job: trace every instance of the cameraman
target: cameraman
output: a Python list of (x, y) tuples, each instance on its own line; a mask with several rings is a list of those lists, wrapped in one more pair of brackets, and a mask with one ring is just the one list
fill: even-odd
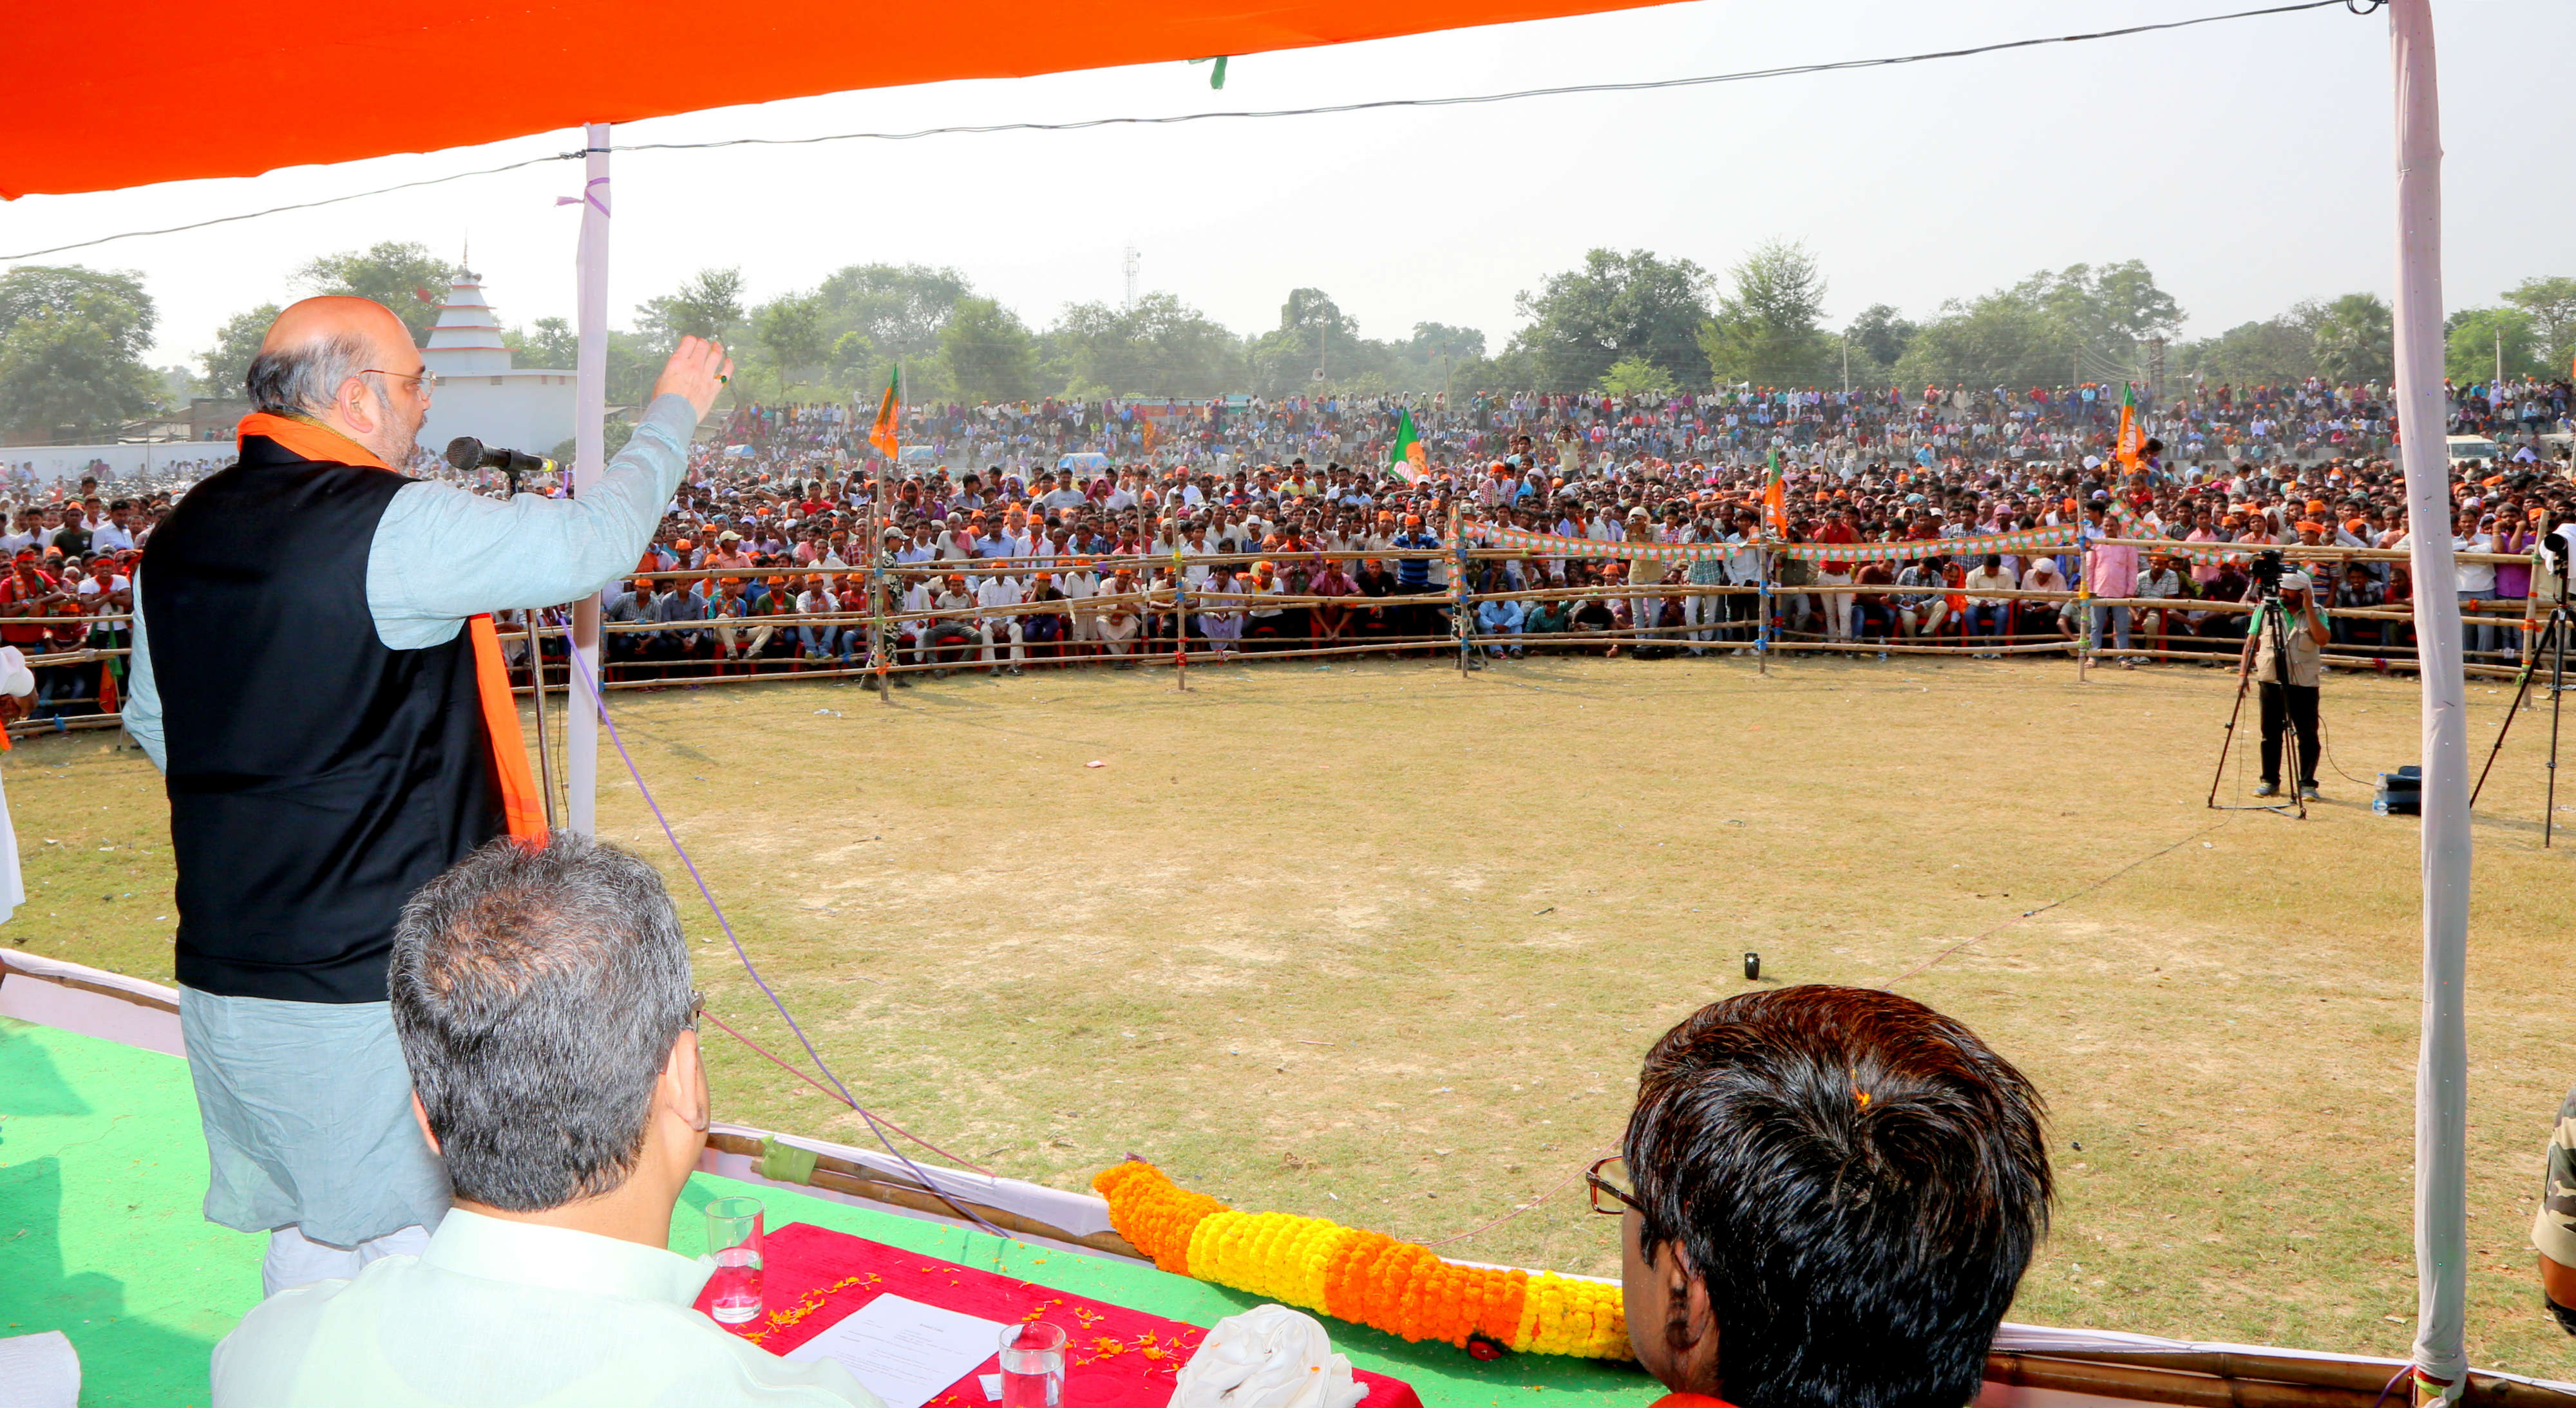
[[(2277, 598), (2261, 594), (2249, 626), (2248, 647), (2240, 665), (2240, 679), (2249, 667), (2259, 689), (2262, 728), (2261, 781), (2254, 795), (2270, 797), (2280, 793), (2281, 744), (2286, 727), (2295, 725), (2299, 797), (2317, 800), (2316, 770), (2320, 757), (2318, 709), (2323, 649), (2329, 638), (2329, 627), (2314, 602), (2312, 580), (2302, 571), (2285, 571), (2279, 577)], [(2289, 657), (2285, 674), (2277, 655), (2285, 649)]]

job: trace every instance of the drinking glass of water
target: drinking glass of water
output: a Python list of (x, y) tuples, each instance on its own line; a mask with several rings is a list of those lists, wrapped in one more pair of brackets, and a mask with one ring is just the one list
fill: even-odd
[(714, 1199), (706, 1207), (708, 1252), (716, 1267), (709, 1283), (712, 1289), (710, 1314), (719, 1323), (738, 1326), (759, 1316), (763, 1301), (763, 1205), (755, 1198), (736, 1196)]
[(1002, 1382), (1001, 1408), (1060, 1408), (1065, 1366), (1066, 1331), (1060, 1326), (1041, 1321), (1009, 1325), (1003, 1331), (998, 1359)]

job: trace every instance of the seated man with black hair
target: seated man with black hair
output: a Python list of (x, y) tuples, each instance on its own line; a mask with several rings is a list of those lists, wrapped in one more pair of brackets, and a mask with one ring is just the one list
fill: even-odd
[(1688, 1408), (1712, 1399), (1746, 1408), (1957, 1408), (1977, 1397), (1988, 1347), (2047, 1222), (2051, 1187), (2039, 1096), (2023, 1075), (1959, 1024), (1909, 999), (1870, 989), (1806, 986), (1742, 994), (1706, 1007), (1664, 1035), (1647, 1055), (1621, 1158), (1592, 1171), (1595, 1208), (1623, 1213), (1624, 1312), (1638, 1362), (1673, 1392), (1657, 1408)]
[(430, 881), (402, 909), (391, 951), (391, 1018), (414, 1088), (413, 1111), (432, 1152), (443, 1155), (455, 1201), (419, 1256), (384, 1255), (356, 1275), (284, 1290), (255, 1307), (213, 1352), (213, 1403), (255, 1408), (366, 1404), (384, 1408), (573, 1408), (577, 1405), (759, 1405), (882, 1408), (839, 1363), (789, 1363), (726, 1331), (692, 1305), (711, 1268), (666, 1250), (674, 1206), (704, 1144), (709, 1107), (686, 944), (659, 874), (629, 853), (559, 830), (542, 850), (496, 839)]

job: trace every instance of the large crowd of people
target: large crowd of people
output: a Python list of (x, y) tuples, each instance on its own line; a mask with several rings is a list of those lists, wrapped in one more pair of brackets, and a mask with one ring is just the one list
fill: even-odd
[[(2410, 539), (2381, 386), (2204, 387), (2139, 408), (2147, 454), (2117, 457), (2117, 388), (1605, 395), (1060, 403), (909, 408), (898, 428), (908, 453), (887, 465), (870, 448), (864, 407), (743, 405), (693, 445), (689, 473), (637, 575), (607, 600), (611, 672), (634, 679), (869, 667), (881, 610), (889, 668), (1015, 670), (1038, 662), (1318, 650), (1454, 650), (1460, 599), (1478, 653), (1702, 654), (1761, 646), (2057, 652), (2085, 643), (2122, 662), (2233, 658), (2245, 634), (2246, 562), (2208, 545), (2293, 546), (2355, 555), (2315, 566), (2341, 658), (2378, 663), (2410, 653), (2412, 585), (2404, 562), (2358, 551), (2403, 549)], [(1, 536), (0, 639), (36, 656), (110, 652), (40, 666), (40, 713), (113, 712), (121, 673), (131, 578), (142, 545), (186, 483), (84, 480), (74, 491), (22, 489)], [(2453, 388), (2449, 432), (2489, 439), (2453, 464), (2454, 548), (2523, 559), (2576, 514), (2567, 456), (2571, 388), (2563, 382)], [(2524, 646), (2534, 567), (2467, 561), (2458, 584), (2472, 662), (2510, 663)], [(1423, 468), (1389, 468), (1387, 447), (1407, 420), (1430, 452)], [(2056, 532), (2022, 551), (1945, 547), (1956, 539)], [(1699, 556), (1622, 557), (1614, 543), (1705, 548)], [(424, 452), (412, 472), (456, 478)]]
[[(1740, 391), (1664, 397), (1369, 398), (914, 407), (899, 429), (926, 463), (896, 466), (879, 519), (862, 412), (842, 406), (742, 407), (701, 452), (691, 490), (648, 568), (739, 572), (708, 585), (640, 578), (611, 602), (625, 661), (753, 670), (863, 658), (872, 597), (868, 536), (880, 532), (898, 664), (1014, 668), (1027, 659), (1185, 648), (1210, 653), (1445, 642), (1462, 569), (1483, 650), (1736, 651), (1767, 640), (2061, 649), (2092, 632), (2108, 649), (2224, 655), (2243, 637), (2246, 563), (2192, 553), (2217, 543), (2389, 550), (2408, 543), (2382, 387), (2207, 387), (2137, 413), (2156, 453), (2131, 468), (2113, 457), (2120, 402), (2108, 388), (1860, 394)], [(2565, 467), (2566, 383), (2455, 387), (2448, 432), (2494, 436), (2493, 450), (2454, 464), (2460, 551), (2523, 557), (2572, 514)], [(2412, 648), (2404, 563), (2364, 557), (2330, 570), (2337, 647), (2377, 660)], [(2510, 659), (2532, 586), (2529, 566), (2470, 563), (2460, 581), (2475, 659)], [(1591, 542), (1724, 547), (1696, 561), (1630, 560), (1567, 549), (1456, 556), (1451, 507), (1474, 542), (1500, 529)], [(2052, 528), (2068, 540), (2041, 552), (1958, 553), (1943, 541)], [(1761, 550), (1781, 544), (1924, 544), (1919, 555), (1813, 559)], [(1416, 477), (1380, 467), (1407, 417), (1443, 472)], [(1784, 514), (1769, 522), (1762, 503), (1774, 451), (1786, 461)], [(2094, 608), (2023, 594), (2075, 592), (2136, 604)], [(2169, 539), (2173, 552), (2092, 545), (2101, 538)]]
[[(996, 405), (935, 404), (910, 408), (903, 419), (906, 443), (928, 446), (935, 458), (1001, 466), (1025, 479), (1068, 453), (1189, 464), (1364, 461), (1388, 443), (1407, 413), (1436, 461), (1467, 462), (1502, 457), (1523, 434), (1535, 436), (1550, 462), (1589, 470), (1643, 457), (1743, 464), (1776, 450), (1788, 457), (1834, 464), (1875, 459), (2069, 461), (2107, 452), (2124, 393), (2119, 387), (2088, 384), (2071, 387), (1835, 390), (1748, 387), (1662, 395), (1550, 394), (1260, 398), (1047, 400)], [(2137, 407), (2146, 432), (2163, 440), (2181, 461), (2304, 461), (2382, 456), (2393, 441), (2392, 388), (2374, 382), (2338, 386), (2314, 379), (2285, 385), (2198, 384)], [(868, 408), (828, 404), (737, 408), (721, 432), (740, 458), (767, 459), (865, 453)], [(2571, 407), (2569, 383), (2526, 379), (2449, 387), (2447, 433), (2486, 435), (2511, 443), (2563, 429)]]

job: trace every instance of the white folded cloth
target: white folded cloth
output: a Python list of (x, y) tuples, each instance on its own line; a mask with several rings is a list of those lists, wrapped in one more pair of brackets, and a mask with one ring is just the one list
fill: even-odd
[(1327, 1332), (1315, 1318), (1290, 1308), (1270, 1303), (1218, 1322), (1180, 1373), (1168, 1408), (1354, 1408), (1366, 1395), (1346, 1357), (1332, 1350)]
[(82, 1374), (76, 1351), (64, 1334), (56, 1331), (0, 1340), (0, 1408), (77, 1408)]

